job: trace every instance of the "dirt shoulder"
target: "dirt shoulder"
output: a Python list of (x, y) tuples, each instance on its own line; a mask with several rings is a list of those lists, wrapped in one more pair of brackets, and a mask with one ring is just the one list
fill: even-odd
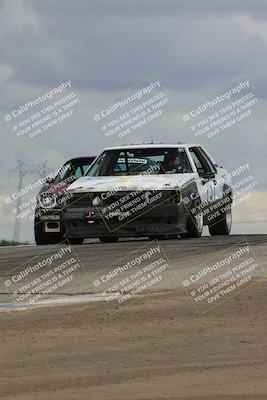
[(170, 290), (157, 294), (152, 294), (118, 312), (111, 316), (107, 313), (103, 303), (91, 303), (26, 311), (4, 313), (0, 313), (1, 335), (1, 368), (0, 387), (2, 398), (24, 400), (59, 400), (63, 399), (96, 400), (178, 399), (211, 400), (262, 400), (267, 398), (267, 326), (266, 321), (267, 281), (263, 281), (252, 288), (230, 300), (203, 316), (198, 316), (182, 290)]

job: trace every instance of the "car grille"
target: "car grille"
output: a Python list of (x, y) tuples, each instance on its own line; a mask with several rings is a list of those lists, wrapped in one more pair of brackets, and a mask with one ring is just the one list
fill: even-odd
[(148, 190), (144, 191), (131, 191), (117, 192), (113, 194), (106, 192), (79, 193), (74, 193), (68, 203), (72, 207), (76, 207), (80, 208), (93, 206), (92, 200), (99, 197), (100, 203), (96, 206), (102, 207), (106, 207), (111, 205), (115, 203), (119, 204), (123, 204), (129, 202), (134, 199), (140, 196), (140, 197), (145, 199), (156, 195), (162, 193), (154, 202), (154, 204), (158, 204), (164, 202), (170, 202), (179, 203), (180, 199), (180, 195), (179, 191), (171, 190), (155, 191)]

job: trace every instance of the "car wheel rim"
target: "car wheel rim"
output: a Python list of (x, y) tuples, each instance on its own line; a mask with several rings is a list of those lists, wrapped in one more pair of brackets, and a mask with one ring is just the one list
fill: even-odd
[(230, 209), (228, 212), (227, 210), (226, 217), (226, 224), (228, 229), (232, 228), (231, 227), (232, 221), (232, 215)]
[(198, 213), (196, 216), (196, 225), (198, 232), (202, 232), (203, 228), (203, 215), (202, 213)]

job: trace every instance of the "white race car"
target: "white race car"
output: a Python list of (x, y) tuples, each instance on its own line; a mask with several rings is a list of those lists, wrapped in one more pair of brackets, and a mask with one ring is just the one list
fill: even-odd
[(141, 145), (128, 145), (106, 148), (90, 167), (85, 176), (79, 179), (69, 186), (67, 190), (71, 193), (71, 198), (61, 214), (65, 229), (64, 237), (69, 239), (98, 237), (102, 242), (115, 242), (121, 237), (145, 236), (150, 237), (173, 237), (178, 235), (182, 237), (201, 237), (203, 226), (208, 224), (210, 235), (226, 235), (230, 233), (232, 221), (231, 206), (233, 196), (230, 178), (226, 170), (217, 164), (201, 145), (193, 144), (145, 144)]

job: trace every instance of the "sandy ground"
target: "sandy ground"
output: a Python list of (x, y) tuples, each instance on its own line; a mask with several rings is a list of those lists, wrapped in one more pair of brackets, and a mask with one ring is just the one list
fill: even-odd
[(103, 303), (91, 303), (15, 312), (2, 312), (0, 316), (1, 330), (1, 365), (0, 390), (3, 399), (36, 400), (59, 400), (63, 399), (96, 400), (178, 399), (197, 400), (207, 399), (212, 400), (267, 400), (267, 326), (266, 322), (267, 284), (265, 280), (202, 316), (198, 316), (182, 290), (167, 290), (160, 293), (153, 293), (117, 312), (111, 316), (107, 313)]

